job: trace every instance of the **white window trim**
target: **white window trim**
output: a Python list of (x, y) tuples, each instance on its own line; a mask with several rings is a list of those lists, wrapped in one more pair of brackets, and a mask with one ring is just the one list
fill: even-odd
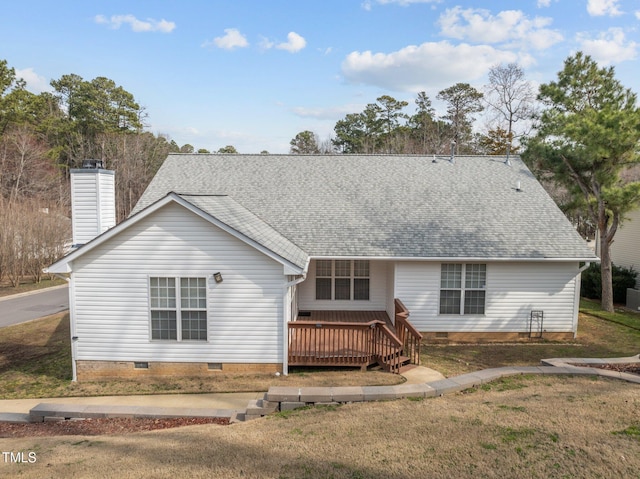
[[(469, 317), (476, 316), (481, 317), (486, 315), (487, 288), (488, 276), (487, 271), (488, 271), (486, 263), (440, 263), (440, 273), (438, 295), (438, 316), (462, 316)], [(459, 264), (462, 266), (461, 275), (461, 288), (443, 288), (441, 282), (442, 266), (446, 264)], [(466, 291), (485, 291), (484, 306), (484, 313), (464, 313), (465, 299), (465, 295)], [(473, 264), (485, 265), (485, 280), (484, 287), (480, 288), (476, 288), (466, 287), (466, 267)], [(460, 302), (460, 313), (441, 313), (441, 291), (461, 291)]]
[[(207, 276), (188, 274), (180, 276), (166, 275), (148, 275), (147, 279), (148, 299), (148, 313), (149, 335), (149, 342), (155, 342), (174, 343), (178, 342), (193, 343), (197, 343), (201, 344), (210, 342), (209, 322), (209, 300), (208, 296), (209, 286), (209, 279)], [(189, 311), (202, 311), (202, 309), (184, 308), (181, 307), (181, 278), (201, 278), (205, 280), (205, 299), (206, 335), (206, 340), (196, 339), (182, 339), (182, 310)], [(174, 279), (175, 283), (176, 297), (175, 296), (176, 304), (175, 308), (153, 308), (151, 305), (151, 278), (169, 278)], [(153, 339), (152, 311), (176, 311), (176, 339)]]
[[(367, 303), (371, 301), (371, 264), (370, 260), (364, 259), (353, 259), (349, 260), (333, 259), (322, 259), (316, 260), (315, 271), (315, 279), (331, 279), (331, 299), (317, 299), (317, 288), (314, 293), (317, 301), (347, 301)], [(349, 279), (350, 287), (349, 299), (335, 299), (335, 279)], [(355, 289), (355, 279), (365, 279), (369, 280), (369, 299), (354, 299)], [(350, 276), (336, 276), (336, 261), (350, 261)], [(367, 276), (355, 276), (355, 261), (368, 261), (369, 275)], [(329, 276), (323, 275), (319, 277), (317, 267), (318, 261), (331, 261), (331, 275)]]

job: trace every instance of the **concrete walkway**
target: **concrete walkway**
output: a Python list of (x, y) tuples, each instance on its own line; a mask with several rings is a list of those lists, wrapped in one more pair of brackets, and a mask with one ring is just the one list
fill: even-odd
[(119, 396), (40, 399), (0, 400), (0, 421), (19, 422), (41, 421), (47, 418), (110, 417), (227, 417), (234, 421), (257, 418), (278, 410), (288, 410), (307, 405), (396, 399), (410, 397), (431, 397), (454, 393), (508, 376), (527, 374), (543, 374), (592, 375), (620, 379), (640, 385), (640, 375), (631, 374), (585, 366), (574, 366), (578, 364), (640, 363), (640, 355), (627, 358), (558, 358), (541, 360), (542, 366), (493, 368), (449, 378), (434, 370), (420, 366), (414, 367), (403, 372), (406, 382), (393, 386), (303, 387), (271, 387), (268, 392), (237, 393)]

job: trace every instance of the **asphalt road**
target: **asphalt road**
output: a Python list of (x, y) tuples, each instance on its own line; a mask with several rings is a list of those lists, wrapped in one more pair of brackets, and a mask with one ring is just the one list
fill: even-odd
[(11, 298), (4, 299), (0, 299), (0, 328), (11, 325), (36, 319), (63, 311), (69, 308), (68, 286), (61, 288), (51, 288)]

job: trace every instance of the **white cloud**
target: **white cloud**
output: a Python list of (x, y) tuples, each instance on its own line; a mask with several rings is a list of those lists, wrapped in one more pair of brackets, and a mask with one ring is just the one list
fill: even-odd
[(639, 10), (635, 12), (635, 16), (639, 21), (640, 19), (640, 10)]
[(547, 28), (552, 22), (552, 18), (540, 17), (529, 18), (520, 10), (504, 10), (493, 16), (490, 11), (483, 9), (463, 9), (459, 6), (445, 11), (439, 19), (442, 35), (450, 38), (490, 44), (506, 43), (526, 49), (543, 50), (561, 41), (563, 37), (559, 32)]
[(548, 7), (550, 6), (551, 0), (538, 0), (537, 3), (537, 7), (539, 8)]
[(295, 53), (305, 48), (306, 44), (306, 40), (301, 36), (295, 32), (289, 32), (287, 36), (287, 42), (280, 43), (275, 46), (275, 48), (287, 51), (291, 53)]
[(338, 118), (345, 116), (347, 114), (361, 111), (365, 108), (366, 104), (347, 104), (347, 105), (328, 107), (318, 107), (314, 108), (310, 107), (295, 107), (290, 109), (292, 113), (299, 117), (306, 118), (311, 118), (321, 120), (330, 120), (334, 121)]
[(351, 52), (342, 63), (342, 73), (349, 82), (368, 84), (395, 91), (417, 92), (423, 90), (439, 90), (463, 79), (468, 82), (479, 79), (495, 64), (517, 62), (524, 66), (534, 63), (529, 55), (518, 56), (515, 52), (500, 50), (488, 45), (475, 46), (467, 44), (453, 45), (446, 41), (424, 43), (418, 46), (408, 46), (393, 53)]
[(124, 24), (129, 24), (133, 32), (152, 32), (156, 31), (164, 33), (171, 33), (176, 27), (176, 23), (161, 19), (163, 20), (148, 19), (145, 21), (140, 20), (130, 14), (125, 15), (114, 15), (109, 18), (103, 15), (97, 15), (94, 17), (94, 21), (99, 24), (105, 24), (114, 29), (119, 29)]
[(617, 16), (622, 14), (619, 8), (619, 0), (587, 0), (587, 10), (590, 16), (595, 16)]
[(224, 29), (225, 35), (223, 36), (214, 38), (213, 41), (203, 42), (202, 47), (207, 47), (214, 46), (221, 49), (232, 50), (236, 48), (241, 48), (248, 47), (249, 43), (244, 35), (234, 28)]
[(275, 44), (274, 42), (270, 40), (266, 37), (261, 37), (260, 44), (259, 42), (259, 47), (263, 50), (267, 50), (273, 48)]
[(619, 28), (610, 28), (609, 30), (600, 33), (597, 38), (590, 38), (586, 33), (578, 33), (577, 39), (581, 46), (581, 50), (585, 53), (590, 55), (599, 63), (606, 65), (635, 59), (638, 53), (638, 43), (626, 40), (623, 30)]
[(16, 77), (24, 79), (26, 83), (26, 87), (30, 92), (38, 94), (47, 91), (53, 91), (53, 89), (46, 78), (34, 72), (33, 68), (29, 67), (24, 69), (15, 69)]

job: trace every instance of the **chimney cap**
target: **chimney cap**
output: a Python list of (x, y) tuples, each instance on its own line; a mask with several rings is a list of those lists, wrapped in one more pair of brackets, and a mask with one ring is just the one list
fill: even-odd
[(99, 159), (84, 159), (82, 163), (82, 168), (85, 169), (103, 169), (104, 165), (103, 160)]

